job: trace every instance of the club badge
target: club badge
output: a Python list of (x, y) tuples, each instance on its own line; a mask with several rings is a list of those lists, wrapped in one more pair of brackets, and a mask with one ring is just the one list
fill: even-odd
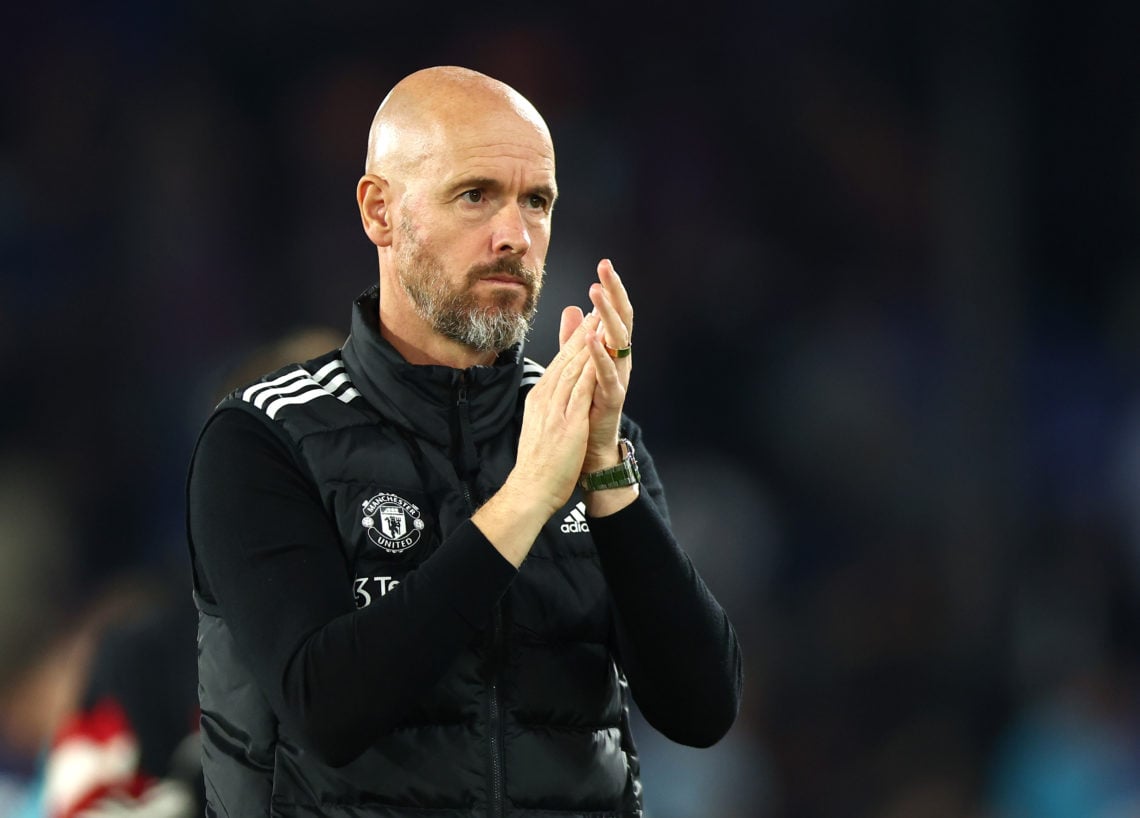
[(418, 506), (396, 495), (389, 493), (380, 493), (362, 503), (363, 516), (361, 522), (370, 540), (380, 548), (391, 553), (401, 553), (416, 545), (420, 538), (425, 525)]

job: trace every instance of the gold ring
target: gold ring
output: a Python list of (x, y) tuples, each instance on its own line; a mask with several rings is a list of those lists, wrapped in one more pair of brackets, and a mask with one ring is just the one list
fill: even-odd
[(631, 354), (632, 345), (630, 344), (622, 348), (613, 348), (603, 343), (603, 346), (608, 355), (615, 360), (627, 357)]

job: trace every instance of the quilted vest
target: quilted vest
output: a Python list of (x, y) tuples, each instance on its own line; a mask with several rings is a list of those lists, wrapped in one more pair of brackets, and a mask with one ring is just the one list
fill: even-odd
[[(612, 614), (606, 585), (577, 493), (547, 524), (485, 630), (464, 649), (438, 684), (422, 691), (398, 725), (345, 767), (323, 765), (276, 717), (243, 664), (221, 611), (199, 595), (199, 690), (208, 815), (257, 816), (464, 816), (571, 817), (640, 816), (642, 812), (638, 759), (629, 729), (628, 686), (612, 652)], [(326, 511), (339, 530), (346, 572), (359, 607), (398, 589), (401, 582), (504, 481), (514, 462), (525, 393), (542, 371), (512, 348), (493, 366), (464, 370), (410, 366), (378, 335), (375, 288), (357, 300), (352, 333), (344, 349), (279, 371), (229, 396), (217, 409), (241, 408), (270, 426), (293, 451), (297, 466), (316, 486)], [(638, 437), (637, 427), (627, 423), (626, 434)]]

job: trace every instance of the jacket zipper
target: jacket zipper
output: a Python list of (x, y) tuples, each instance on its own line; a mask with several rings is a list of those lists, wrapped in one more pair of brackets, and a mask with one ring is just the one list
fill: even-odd
[(457, 453), (460, 461), (459, 476), (465, 501), (469, 513), (472, 514), (476, 511), (470, 484), (470, 477), (476, 467), (474, 445), (471, 434), (469, 407), (467, 388), (466, 373), (460, 372), (458, 376), (456, 403), (458, 417), (459, 445)]
[[(488, 700), (488, 734), (491, 775), (491, 788), (489, 802), (489, 817), (496, 818), (503, 816), (505, 799), (503, 773), (504, 761), (502, 716), (498, 678), (502, 660), (501, 654), (503, 642), (503, 622), (501, 602), (494, 607), (491, 641), (489, 646), (490, 668), (486, 685)], [(476, 510), (469, 478), (477, 466), (473, 440), (471, 433), (466, 373), (460, 372), (458, 376), (456, 399), (459, 435), (460, 482), (468, 511), (472, 515)]]
[(494, 818), (501, 818), (504, 812), (503, 753), (503, 727), (500, 709), (498, 677), (500, 665), (500, 651), (502, 643), (502, 613), (501, 604), (496, 604), (493, 615), (492, 656), (492, 671), (489, 677), (489, 739), (491, 763), (491, 793), (489, 814)]

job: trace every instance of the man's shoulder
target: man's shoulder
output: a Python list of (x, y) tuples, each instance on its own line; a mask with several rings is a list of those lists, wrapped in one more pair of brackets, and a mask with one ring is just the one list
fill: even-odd
[(271, 421), (285, 422), (308, 414), (326, 412), (337, 407), (346, 408), (361, 396), (353, 386), (340, 350), (336, 349), (305, 362), (286, 365), (234, 390), (219, 404), (216, 411), (232, 408), (240, 408)]
[(520, 388), (525, 390), (533, 387), (542, 376), (545, 371), (545, 366), (530, 358), (524, 357), (522, 361), (523, 374), (520, 384)]

